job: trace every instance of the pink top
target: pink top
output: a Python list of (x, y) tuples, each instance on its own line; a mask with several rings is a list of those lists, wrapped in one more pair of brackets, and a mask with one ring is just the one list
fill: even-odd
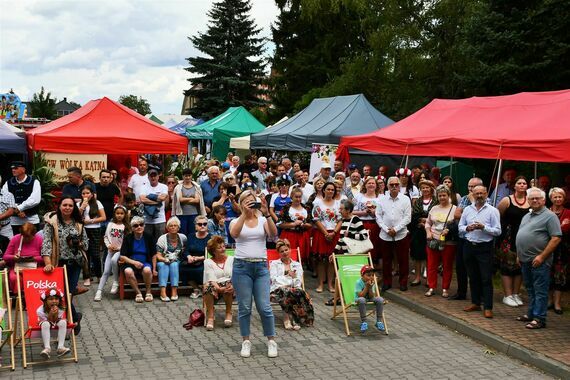
[[(39, 234), (35, 234), (33, 239), (29, 242), (23, 242), (21, 251), (20, 256), (23, 257), (30, 256), (34, 257), (39, 266), (43, 266), (43, 259), (41, 256), (41, 250), (43, 239)], [(3, 259), (9, 267), (13, 267), (15, 263), (14, 259), (19, 247), (20, 241), (22, 237), (21, 234), (16, 234), (10, 241), (5, 253), (4, 254)]]

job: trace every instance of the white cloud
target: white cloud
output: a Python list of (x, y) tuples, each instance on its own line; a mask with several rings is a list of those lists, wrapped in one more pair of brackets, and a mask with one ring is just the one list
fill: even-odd
[[(207, 13), (213, 3), (208, 0), (164, 0), (160, 1), (142, 0), (24, 0), (15, 1), (0, 0), (0, 9), (4, 9), (0, 30), (0, 92), (8, 91), (12, 88), (23, 99), (28, 99), (43, 86), (60, 100), (64, 97), (83, 104), (90, 100), (105, 96), (115, 99), (124, 94), (133, 94), (148, 99), (154, 113), (180, 113), (184, 90), (189, 87), (186, 58), (198, 54), (187, 37), (206, 30), (208, 20)], [(270, 24), (276, 19), (277, 9), (273, 0), (253, 0), (252, 17), (262, 30), (261, 37), (270, 37)], [(266, 45), (266, 49), (272, 50), (272, 45)]]

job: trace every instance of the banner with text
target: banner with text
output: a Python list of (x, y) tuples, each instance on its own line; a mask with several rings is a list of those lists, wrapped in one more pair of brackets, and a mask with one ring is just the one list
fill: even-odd
[(48, 164), (48, 167), (54, 171), (57, 182), (67, 181), (67, 169), (71, 167), (77, 167), (81, 169), (83, 175), (87, 174), (91, 175), (96, 179), (98, 179), (100, 170), (107, 168), (107, 154), (77, 154), (55, 153), (45, 153), (45, 158)]
[(312, 144), (309, 174), (310, 181), (312, 181), (315, 176), (319, 174), (322, 166), (329, 164), (332, 170), (334, 162), (336, 158), (336, 152), (339, 145), (327, 144)]

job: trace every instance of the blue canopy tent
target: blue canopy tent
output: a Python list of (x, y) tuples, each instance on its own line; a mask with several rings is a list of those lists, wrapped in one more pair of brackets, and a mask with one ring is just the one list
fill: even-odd
[(187, 118), (181, 122), (173, 126), (169, 127), (170, 130), (181, 135), (187, 136), (186, 135), (186, 129), (192, 127), (199, 125), (205, 122), (201, 119), (195, 119), (191, 117), (189, 117)]
[(371, 105), (363, 94), (353, 95), (314, 99), (307, 107), (287, 120), (272, 127), (251, 135), (250, 142), (250, 149), (270, 149), (292, 151), (311, 151), (312, 143), (325, 144), (340, 144), (340, 137), (358, 135), (378, 130), (394, 123), (391, 119), (384, 115)]
[(11, 130), (2, 124), (0, 124), (0, 153), (17, 153), (26, 154), (26, 143), (25, 138), (19, 136)]

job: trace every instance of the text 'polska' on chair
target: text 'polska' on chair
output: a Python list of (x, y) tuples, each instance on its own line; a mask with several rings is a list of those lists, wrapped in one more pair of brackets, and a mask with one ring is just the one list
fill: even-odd
[[(73, 320), (71, 309), (71, 298), (67, 283), (68, 285), (66, 267), (57, 267), (50, 273), (46, 273), (41, 269), (25, 269), (21, 271), (21, 276), (17, 275), (18, 295), (17, 316), (20, 320), (20, 326), (15, 326), (20, 328), (19, 335), (17, 333), (16, 345), (22, 343), (22, 353), (23, 367), (27, 368), (28, 365), (40, 364), (49, 364), (73, 361), (78, 362), (76, 339), (72, 329), (76, 326)], [(71, 343), (71, 357), (48, 360), (34, 361), (32, 347), (42, 343), (41, 336), (41, 328), (37, 312), (39, 307), (44, 304), (41, 295), (45, 290), (54, 288), (60, 289), (63, 293), (63, 307), (65, 311), (62, 317), (67, 319), (66, 337), (70, 339)], [(26, 310), (24, 310), (24, 298), (25, 300)]]

